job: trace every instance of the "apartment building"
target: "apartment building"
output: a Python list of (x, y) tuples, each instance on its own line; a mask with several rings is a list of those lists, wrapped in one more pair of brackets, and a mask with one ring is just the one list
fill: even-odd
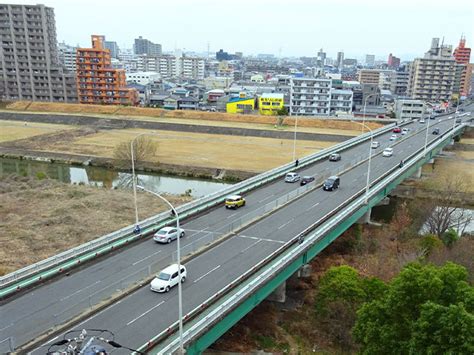
[(128, 105), (136, 105), (138, 102), (138, 95), (137, 91), (126, 87), (126, 81), (125, 70), (121, 69), (113, 69), (111, 66), (111, 60), (110, 51), (104, 47), (104, 36), (96, 35), (92, 35), (92, 48), (78, 48), (76, 65), (77, 67), (77, 86), (79, 99), (80, 103), (99, 104)]
[(196, 57), (178, 56), (168, 55), (156, 56), (140, 55), (137, 59), (137, 69), (141, 71), (149, 71), (158, 72), (164, 79), (176, 78), (176, 77), (188, 79), (204, 79), (205, 69), (205, 62), (204, 58)]
[(118, 58), (120, 51), (119, 47), (116, 41), (104, 41), (104, 47), (107, 49), (109, 49), (111, 57), (112, 58), (118, 59)]
[(396, 100), (395, 107), (395, 112), (397, 120), (403, 120), (410, 119), (410, 120), (422, 118), (425, 110), (425, 102), (422, 100), (404, 99)]
[(380, 70), (372, 69), (361, 69), (358, 74), (358, 81), (362, 84), (377, 84), (378, 86), (380, 79)]
[(77, 102), (77, 93), (74, 73), (68, 73), (62, 66), (59, 60), (54, 13), (54, 9), (43, 5), (20, 5), (0, 4), (0, 94), (2, 98), (9, 100), (23, 100), (65, 102)]
[(426, 52), (424, 58), (418, 58), (413, 61), (409, 69), (410, 74), (409, 79), (408, 95), (412, 98), (428, 101), (433, 101), (450, 100), (454, 90), (456, 74), (456, 63), (454, 58), (451, 53), (453, 47), (445, 45), (439, 45), (439, 38), (433, 38), (430, 50)]
[(292, 78), (290, 84), (290, 107), (289, 111), (290, 115), (303, 115), (307, 116), (328, 115), (330, 114), (331, 97), (330, 93), (331, 87), (331, 79), (319, 78)]
[(138, 36), (140, 37), (134, 41), (134, 53), (138, 55), (143, 54), (149, 55), (152, 56), (158, 56), (162, 54), (162, 48), (161, 44), (156, 44), (146, 39), (142, 38), (142, 36)]
[(462, 96), (466, 96), (469, 94), (471, 87), (471, 81), (472, 71), (469, 62), (470, 62), (471, 48), (465, 46), (466, 41), (465, 37), (461, 37), (460, 41), (453, 54), (456, 62), (461, 66), (461, 71), (459, 81), (459, 90), (454, 92), (459, 92)]
[(407, 71), (396, 71), (393, 76), (391, 80), (390, 90), (393, 95), (400, 96), (406, 96), (407, 94), (408, 87), (409, 81), (409, 72)]
[(161, 78), (160, 74), (156, 72), (136, 72), (134, 73), (126, 73), (126, 79), (127, 83), (134, 83), (142, 85), (146, 85), (151, 84), (156, 81), (160, 80)]
[(348, 114), (352, 113), (353, 99), (353, 94), (352, 90), (334, 89), (330, 89), (330, 114), (342, 113), (346, 113)]
[(67, 69), (68, 73), (69, 72), (75, 73), (76, 69), (76, 47), (68, 45), (67, 44), (63, 42), (64, 43), (59, 43), (58, 46), (59, 60), (62, 66)]

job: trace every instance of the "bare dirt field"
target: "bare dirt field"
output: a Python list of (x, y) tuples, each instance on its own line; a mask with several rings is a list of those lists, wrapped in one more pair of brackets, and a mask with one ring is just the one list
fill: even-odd
[(27, 123), (15, 121), (8, 121), (0, 120), (0, 142), (14, 141), (15, 140), (28, 138), (49, 133), (61, 131), (74, 129), (74, 126), (64, 125), (60, 125), (37, 123), (33, 123), (29, 122)]
[[(123, 190), (112, 190), (94, 187), (70, 185), (47, 179), (41, 180), (31, 178), (12, 176), (0, 178), (0, 275), (8, 273), (121, 228), (134, 222), (134, 209), (132, 192)], [(168, 208), (154, 196), (139, 192), (138, 197), (139, 215), (141, 219), (158, 213)], [(190, 197), (176, 196), (167, 196), (172, 204), (181, 204), (190, 200)]]

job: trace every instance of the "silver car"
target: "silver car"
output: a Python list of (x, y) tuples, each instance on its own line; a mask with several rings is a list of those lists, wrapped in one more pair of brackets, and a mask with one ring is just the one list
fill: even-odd
[(169, 243), (174, 240), (178, 238), (178, 233), (180, 237), (184, 237), (186, 232), (182, 229), (180, 229), (180, 233), (179, 234), (177, 228), (173, 227), (165, 227), (157, 231), (154, 235), (153, 240), (158, 243)]

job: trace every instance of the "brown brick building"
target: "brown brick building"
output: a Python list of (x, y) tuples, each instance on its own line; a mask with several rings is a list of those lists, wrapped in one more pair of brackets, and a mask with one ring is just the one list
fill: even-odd
[(78, 48), (76, 59), (77, 86), (79, 103), (92, 104), (136, 105), (138, 102), (138, 93), (135, 89), (127, 88), (125, 71), (122, 69), (113, 69), (111, 66), (111, 58), (110, 51), (104, 47), (104, 36), (96, 35), (92, 35), (92, 48)]

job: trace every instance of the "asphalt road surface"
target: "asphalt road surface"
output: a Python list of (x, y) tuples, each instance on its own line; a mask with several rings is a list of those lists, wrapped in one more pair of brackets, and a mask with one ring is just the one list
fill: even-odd
[[(257, 263), (314, 222), (341, 204), (349, 197), (364, 187), (366, 182), (367, 161), (341, 175), (341, 186), (337, 191), (329, 192), (317, 189), (243, 230), (219, 245), (187, 263), (188, 276), (183, 288), (184, 299), (183, 306), (185, 314)], [(165, 266), (171, 262), (170, 254), (177, 248), (175, 244), (159, 245), (148, 239), (74, 273), (37, 288), (2, 305), (2, 316), (0, 320), (0, 341), (13, 336), (17, 345), (24, 343), (70, 316), (66, 309), (79, 310), (87, 307), (87, 299), (92, 294), (101, 294), (120, 280), (141, 270), (158, 260)], [(113, 331), (118, 342), (130, 347), (138, 347), (177, 320), (177, 287), (166, 294), (151, 293), (148, 286), (142, 288), (75, 327), (80, 328), (99, 328)], [(300, 186), (284, 183), (283, 179), (267, 185), (246, 195), (247, 205), (235, 211), (219, 207), (182, 225), (188, 235), (182, 239), (182, 248), (209, 232), (220, 233), (224, 227), (250, 212)], [(380, 153), (372, 157), (371, 182), (424, 145), (428, 119), (425, 124), (414, 122), (410, 124), (409, 138), (399, 143), (390, 141), (391, 131), (376, 138), (381, 144), (373, 153)], [(369, 141), (342, 153), (342, 160), (338, 162), (323, 161), (298, 172), (302, 175), (326, 176), (351, 162), (355, 162), (367, 157), (369, 152)], [(446, 119), (448, 115), (430, 121), (430, 131), (435, 127), (440, 127), (441, 133), (453, 127), (453, 119)], [(389, 146), (394, 146), (394, 156), (387, 158), (381, 156), (382, 149)], [(430, 141), (440, 138), (429, 133), (428, 137)], [(43, 353), (47, 350), (43, 346), (34, 353)]]

